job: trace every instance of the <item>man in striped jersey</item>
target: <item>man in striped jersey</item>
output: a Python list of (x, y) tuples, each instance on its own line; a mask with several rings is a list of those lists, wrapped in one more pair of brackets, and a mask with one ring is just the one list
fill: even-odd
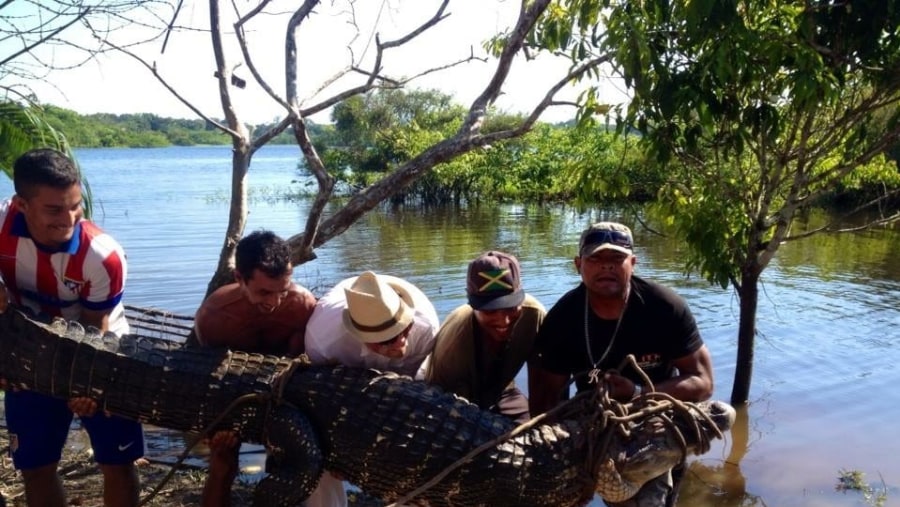
[[(36, 149), (23, 154), (14, 164), (14, 196), (0, 205), (0, 313), (10, 304), (31, 309), (37, 313), (52, 317), (57, 316), (120, 334), (129, 332), (121, 300), (126, 277), (126, 261), (121, 245), (91, 222), (84, 219), (80, 174), (74, 162), (60, 152), (49, 149)], [(8, 391), (5, 395), (6, 418), (10, 439), (10, 450), (14, 464), (22, 473), (28, 506), (66, 506), (66, 500), (57, 469), (74, 412), (90, 435), (95, 458), (104, 477), (104, 505), (109, 506), (133, 506), (138, 504), (139, 484), (133, 461), (143, 456), (144, 444), (140, 423), (96, 413), (97, 403), (87, 398), (59, 400), (27, 391)]]

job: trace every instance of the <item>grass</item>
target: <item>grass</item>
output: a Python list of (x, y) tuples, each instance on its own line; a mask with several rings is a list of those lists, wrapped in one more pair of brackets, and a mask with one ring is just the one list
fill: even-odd
[(882, 477), (881, 486), (878, 490), (865, 481), (865, 475), (862, 471), (854, 470), (845, 470), (843, 469), (839, 471), (838, 482), (835, 489), (842, 492), (853, 491), (857, 491), (861, 493), (866, 505), (874, 507), (885, 507), (887, 500), (887, 488)]

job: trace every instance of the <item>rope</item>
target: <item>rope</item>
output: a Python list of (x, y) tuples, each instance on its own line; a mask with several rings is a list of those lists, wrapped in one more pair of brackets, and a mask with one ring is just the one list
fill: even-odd
[[(161, 479), (157, 486), (140, 501), (139, 506), (144, 506), (157, 495), (171, 478), (197, 444), (239, 406), (251, 402), (259, 402), (265, 404), (265, 411), (264, 420), (269, 421), (272, 407), (279, 404), (283, 403), (283, 392), (289, 380), (299, 367), (310, 364), (307, 355), (303, 354), (291, 361), (288, 367), (275, 374), (271, 383), (272, 389), (270, 393), (252, 393), (241, 396), (232, 401), (229, 405), (190, 442), (172, 465), (165, 477)], [(267, 424), (263, 424), (263, 429), (267, 428)], [(262, 440), (266, 440), (263, 434)]]
[(562, 411), (571, 404), (580, 399), (580, 394), (573, 398), (559, 405), (553, 409), (547, 412), (534, 417), (514, 428), (510, 431), (477, 447), (447, 467), (421, 486), (397, 500), (396, 502), (389, 504), (385, 507), (397, 507), (406, 503), (415, 498), (436, 485), (448, 475), (478, 455), (514, 437)]
[(139, 507), (145, 505), (157, 495), (173, 476), (196, 445), (229, 414), (240, 405), (253, 401), (265, 401), (271, 397), (269, 394), (250, 393), (239, 397), (234, 400), (209, 424), (190, 442), (172, 465), (169, 471), (164, 478), (160, 480), (156, 487), (139, 502)]
[[(701, 453), (707, 452), (711, 445), (711, 439), (701, 427), (697, 416), (703, 419), (716, 437), (723, 438), (722, 434), (712, 419), (694, 403), (681, 401), (666, 393), (657, 392), (649, 378), (637, 363), (633, 355), (628, 355), (619, 366), (621, 370), (628, 366), (635, 369), (649, 389), (647, 393), (635, 400), (625, 403), (619, 402), (612, 398), (605, 382), (597, 382), (594, 389), (582, 391), (547, 412), (534, 417), (508, 432), (477, 447), (445, 468), (431, 479), (386, 507), (397, 507), (407, 503), (438, 484), (454, 471), (480, 454), (522, 433), (551, 418), (561, 420), (572, 418), (584, 421), (588, 430), (586, 461), (583, 469), (589, 471), (589, 475), (581, 474), (580, 480), (584, 483), (584, 498), (589, 500), (594, 494), (598, 473), (614, 436), (618, 432), (625, 440), (632, 437), (632, 423), (655, 416), (673, 433), (682, 450), (681, 464), (687, 457), (687, 442), (675, 420), (679, 420), (690, 429)], [(672, 410), (672, 417), (665, 413)]]

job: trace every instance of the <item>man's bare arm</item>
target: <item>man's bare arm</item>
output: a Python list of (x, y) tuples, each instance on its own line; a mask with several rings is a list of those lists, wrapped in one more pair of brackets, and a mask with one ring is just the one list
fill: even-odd
[(91, 326), (95, 327), (103, 332), (109, 331), (109, 317), (111, 313), (111, 310), (90, 310), (82, 307), (80, 319), (79, 320), (80, 323), (85, 326)]
[[(109, 317), (112, 310), (105, 310), (99, 311), (82, 308), (79, 322), (85, 326), (92, 326), (104, 332), (109, 331)], [(70, 399), (68, 405), (71, 411), (80, 417), (87, 417), (92, 416), (96, 413), (98, 406), (96, 401), (88, 397), (80, 397)]]
[(705, 345), (691, 354), (675, 360), (674, 364), (678, 369), (679, 375), (659, 383), (656, 387), (658, 391), (667, 393), (678, 399), (686, 401), (702, 401), (708, 399), (712, 396), (714, 387), (712, 361), (709, 349)]

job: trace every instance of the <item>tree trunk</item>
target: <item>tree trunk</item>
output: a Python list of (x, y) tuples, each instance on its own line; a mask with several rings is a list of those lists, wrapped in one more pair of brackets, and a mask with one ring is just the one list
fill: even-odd
[(233, 143), (232, 166), (232, 179), (229, 217), (224, 240), (215, 273), (209, 283), (204, 299), (219, 287), (234, 282), (233, 272), (234, 268), (234, 253), (237, 244), (242, 237), (248, 213), (247, 200), (247, 184), (246, 179), (252, 156), (249, 144), (246, 139), (238, 139)]
[(740, 302), (740, 310), (737, 353), (735, 374), (731, 398), (731, 404), (737, 406), (743, 405), (748, 401), (752, 375), (756, 331), (755, 326), (759, 292), (758, 285), (760, 270), (754, 266), (744, 266), (742, 270), (741, 285), (738, 291)]

